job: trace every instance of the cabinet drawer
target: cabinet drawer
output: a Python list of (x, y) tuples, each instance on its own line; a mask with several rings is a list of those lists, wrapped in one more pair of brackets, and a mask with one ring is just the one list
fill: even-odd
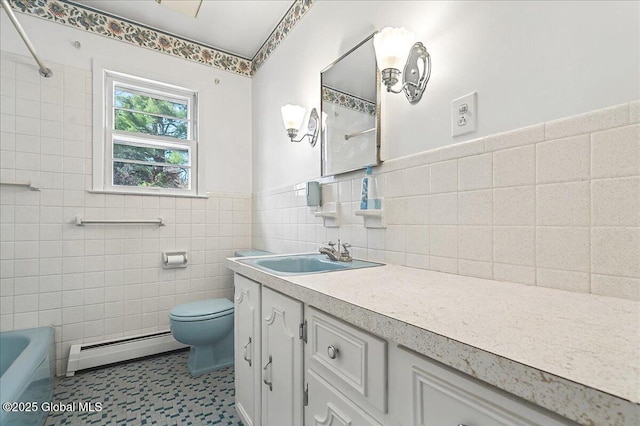
[(309, 405), (305, 409), (305, 426), (345, 426), (349, 425), (354, 426), (359, 425), (381, 426), (377, 421), (339, 392), (334, 389), (330, 384), (323, 379), (316, 373), (309, 371), (307, 377), (309, 396)]
[(333, 385), (348, 396), (354, 401), (365, 408), (374, 408), (383, 413), (387, 413), (386, 383), (387, 357), (386, 350), (387, 342), (351, 325), (341, 321), (313, 308), (308, 308), (307, 313), (308, 337), (308, 367), (327, 379)]

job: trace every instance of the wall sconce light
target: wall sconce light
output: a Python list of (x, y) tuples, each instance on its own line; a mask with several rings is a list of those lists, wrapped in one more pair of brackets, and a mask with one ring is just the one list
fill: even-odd
[[(415, 104), (420, 100), (429, 80), (431, 71), (431, 58), (424, 45), (420, 42), (414, 43), (414, 34), (404, 28), (394, 28), (386, 27), (374, 36), (374, 45), (378, 67), (381, 71), (382, 80), (388, 92), (399, 93), (403, 91), (411, 104)], [(393, 87), (399, 80), (400, 74), (402, 74), (402, 85), (400, 89), (394, 91)], [(407, 57), (404, 71), (400, 73), (400, 67), (403, 62)]]
[(307, 124), (308, 133), (296, 140), (295, 139), (302, 124), (306, 111), (304, 107), (289, 104), (281, 107), (282, 116), (285, 128), (289, 137), (291, 142), (301, 142), (305, 137), (309, 137), (309, 142), (312, 147), (316, 145), (319, 131), (319, 117), (316, 108), (312, 108), (310, 115), (308, 125)]

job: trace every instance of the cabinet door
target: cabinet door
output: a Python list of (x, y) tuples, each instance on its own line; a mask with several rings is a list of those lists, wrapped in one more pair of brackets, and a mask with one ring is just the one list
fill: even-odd
[(261, 393), (262, 389), (261, 366), (261, 353), (260, 312), (261, 308), (260, 299), (260, 284), (237, 274), (234, 279), (235, 287), (234, 305), (235, 311), (234, 321), (235, 347), (235, 370), (236, 408), (244, 423), (249, 426), (257, 426), (261, 424)]
[(314, 371), (309, 369), (306, 376), (308, 386), (309, 398), (309, 403), (305, 410), (305, 426), (343, 426), (370, 425), (379, 426), (376, 420), (342, 394), (332, 386), (318, 374)]
[(472, 426), (528, 426), (539, 425), (550, 426), (571, 425), (575, 424), (514, 396), (510, 396), (500, 390), (420, 355), (395, 347), (390, 353), (390, 406), (393, 413), (391, 424), (406, 426), (418, 425), (423, 426), (461, 425)]
[(262, 424), (266, 426), (303, 425), (303, 342), (299, 335), (299, 328), (303, 318), (303, 307), (302, 303), (264, 287), (262, 291), (262, 374), (263, 378), (262, 391)]

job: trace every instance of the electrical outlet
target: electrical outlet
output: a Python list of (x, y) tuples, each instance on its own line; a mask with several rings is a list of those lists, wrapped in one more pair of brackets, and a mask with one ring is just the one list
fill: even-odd
[(477, 115), (477, 92), (473, 92), (469, 94), (452, 101), (452, 136), (457, 136), (476, 131), (477, 121), (476, 119)]

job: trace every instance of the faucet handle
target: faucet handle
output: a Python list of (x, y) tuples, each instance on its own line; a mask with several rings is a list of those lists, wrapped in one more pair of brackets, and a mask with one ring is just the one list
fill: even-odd
[(345, 243), (343, 243), (342, 246), (344, 250), (343, 253), (344, 254), (348, 256), (350, 255), (348, 250), (351, 246), (351, 244)]
[(326, 244), (332, 248), (336, 245), (336, 243), (332, 241), (330, 241)]

